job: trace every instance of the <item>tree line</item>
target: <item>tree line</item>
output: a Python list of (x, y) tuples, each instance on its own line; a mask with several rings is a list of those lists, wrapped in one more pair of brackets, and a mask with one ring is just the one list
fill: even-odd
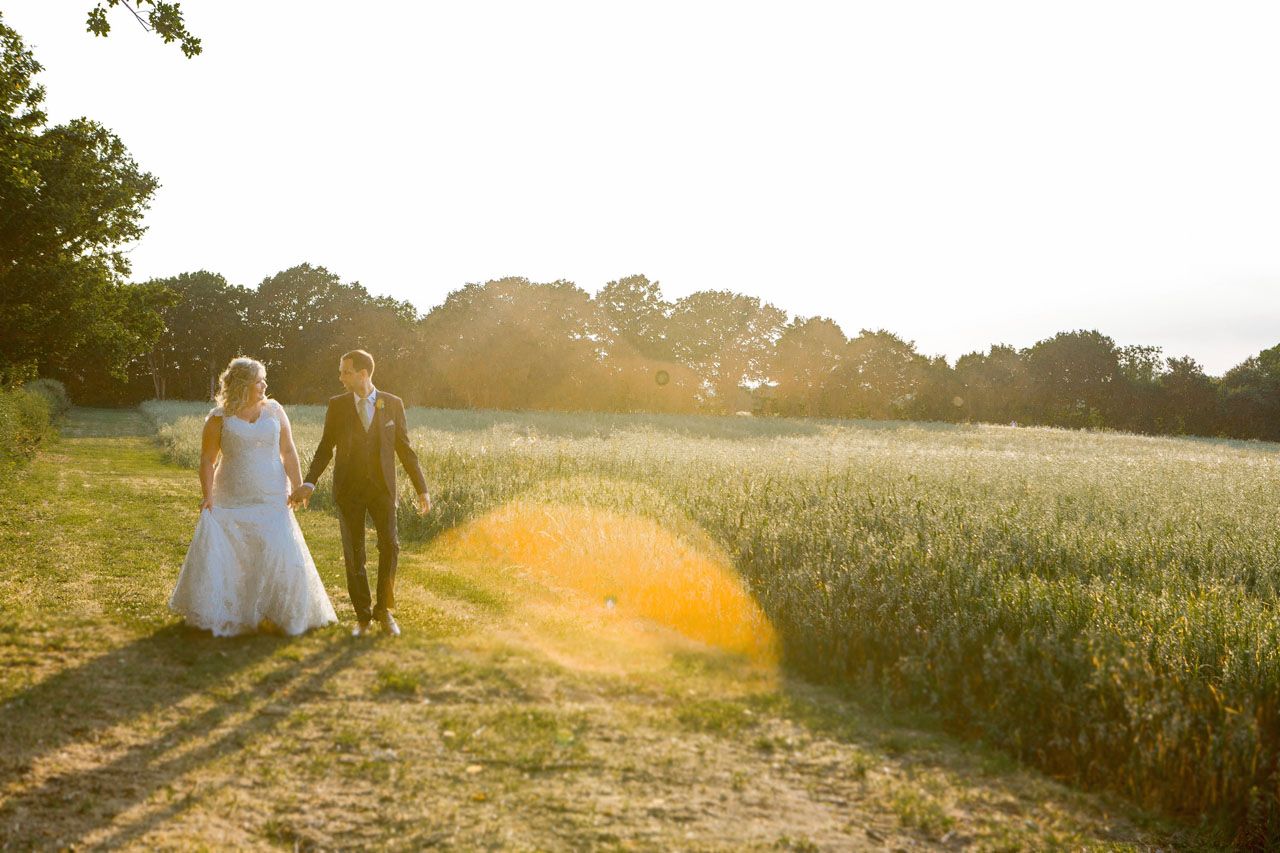
[[(1280, 346), (1265, 350), (1216, 378), (1189, 357), (1167, 358), (1156, 347), (1120, 346), (1097, 331), (1066, 331), (1023, 349), (999, 345), (960, 357), (955, 364), (919, 353), (913, 344), (886, 330), (864, 330), (851, 337), (828, 317), (795, 318), (758, 298), (717, 289), (668, 301), (658, 283), (638, 274), (610, 282), (593, 295), (567, 280), (540, 284), (516, 277), (464, 285), (426, 314), (307, 263), (276, 273), (251, 289), (204, 270), (135, 285), (123, 246), (142, 237), (142, 218), (159, 182), (140, 168), (116, 134), (88, 118), (50, 126), (43, 110), (44, 88), (34, 82), (41, 65), (0, 15), (0, 388), (14, 387), (39, 376), (62, 380), (79, 403), (125, 405), (147, 398), (209, 399), (219, 369), (235, 354), (255, 355), (268, 364), (273, 393), (286, 403), (319, 402), (333, 389), (339, 353), (360, 345), (378, 354), (378, 380), (416, 405), (487, 408), (779, 414), (788, 416), (1007, 422), (1280, 440)], [(172, 3), (149, 3), (157, 32), (168, 41), (188, 37)], [(104, 34), (102, 13), (117, 4), (103, 0), (91, 15), (91, 30)]]
[(367, 347), (379, 359), (378, 381), (416, 405), (469, 408), (768, 414), (803, 417), (893, 419), (1031, 424), (1280, 440), (1280, 346), (1264, 351), (1215, 378), (1190, 357), (1168, 358), (1153, 346), (1121, 346), (1096, 330), (1065, 331), (1022, 349), (1001, 345), (962, 356), (954, 363), (918, 352), (913, 343), (885, 330), (866, 330), (850, 337), (829, 317), (795, 317), (758, 298), (721, 290), (700, 291), (676, 300), (665, 299), (659, 283), (639, 274), (609, 282), (593, 295), (569, 281), (538, 283), (517, 277), (465, 285), (423, 315), (412, 304), (374, 295), (319, 266), (302, 264), (264, 279), (255, 289), (233, 284), (205, 270), (134, 285), (138, 303), (157, 315), (146, 346), (113, 375), (100, 357), (43, 364), (40, 370), (65, 382), (76, 399), (107, 404), (132, 403), (146, 398), (209, 399), (220, 370), (236, 354), (251, 354), (268, 364), (272, 393), (287, 403), (320, 403), (336, 390), (336, 363), (342, 351)]

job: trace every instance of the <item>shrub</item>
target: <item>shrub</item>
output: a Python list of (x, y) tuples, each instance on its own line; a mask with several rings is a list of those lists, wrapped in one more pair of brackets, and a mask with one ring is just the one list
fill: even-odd
[(52, 419), (56, 424), (64, 421), (73, 406), (64, 384), (54, 379), (41, 378), (30, 382), (22, 386), (24, 390), (41, 396), (48, 402)]
[(17, 470), (29, 462), (42, 442), (47, 440), (54, 435), (50, 403), (44, 396), (21, 388), (8, 391), (0, 391), (0, 483), (8, 481)]

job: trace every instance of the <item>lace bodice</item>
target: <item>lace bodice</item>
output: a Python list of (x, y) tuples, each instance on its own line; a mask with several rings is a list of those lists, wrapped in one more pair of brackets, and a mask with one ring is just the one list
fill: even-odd
[(288, 482), (279, 452), (282, 408), (275, 400), (267, 400), (257, 421), (251, 423), (236, 416), (226, 415), (220, 407), (211, 411), (209, 417), (222, 417), (221, 456), (215, 471), (213, 497), (214, 506), (234, 507), (265, 503), (284, 503), (288, 492)]

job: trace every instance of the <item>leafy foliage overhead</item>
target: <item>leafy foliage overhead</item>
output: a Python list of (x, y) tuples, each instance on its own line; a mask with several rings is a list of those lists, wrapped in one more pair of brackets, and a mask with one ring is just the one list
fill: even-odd
[(154, 33), (166, 43), (178, 42), (185, 56), (190, 58), (202, 53), (201, 40), (188, 31), (179, 4), (165, 0), (134, 0), (132, 5), (126, 0), (102, 0), (88, 13), (87, 30), (96, 36), (105, 37), (112, 31), (107, 11), (119, 6), (124, 7), (144, 29)]
[(123, 281), (130, 268), (123, 245), (143, 235), (142, 216), (158, 184), (153, 176), (141, 170), (116, 135), (89, 118), (49, 127), (42, 106), (45, 90), (33, 81), (41, 67), (17, 33), (0, 21), (0, 255), (0, 379), (21, 377), (38, 370), (69, 369), (81, 353), (98, 370), (121, 377), (131, 356), (146, 348), (159, 329), (153, 308), (143, 294), (133, 292)]

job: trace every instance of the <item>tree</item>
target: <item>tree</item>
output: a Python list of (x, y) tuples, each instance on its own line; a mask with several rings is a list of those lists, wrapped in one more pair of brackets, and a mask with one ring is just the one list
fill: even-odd
[[(201, 41), (187, 30), (180, 8), (180, 4), (163, 0), (134, 0), (133, 6), (126, 0), (102, 0), (88, 13), (87, 30), (100, 38), (110, 34), (111, 26), (108, 16), (108, 10), (121, 5), (128, 10), (142, 27), (160, 37), (164, 43), (179, 42), (184, 55), (190, 58), (202, 53)], [(143, 6), (150, 6), (145, 18), (140, 12)]]
[(1054, 425), (1075, 427), (1100, 426), (1108, 422), (1113, 406), (1117, 381), (1120, 374), (1119, 359), (1114, 340), (1098, 332), (1080, 330), (1071, 332), (1063, 332), (1035, 344), (1024, 353), (1031, 385), (1032, 401), (1036, 418), (1042, 422)]
[(667, 338), (667, 331), (672, 305), (663, 298), (659, 283), (649, 281), (645, 275), (633, 275), (609, 282), (596, 294), (595, 301), (614, 339), (629, 345), (632, 351), (642, 357), (663, 360), (670, 359), (670, 347)]
[(743, 405), (750, 405), (750, 397), (743, 388), (744, 383), (756, 384), (766, 380), (774, 346), (786, 322), (786, 312), (755, 297), (724, 291), (699, 291), (679, 300), (673, 308), (669, 326), (669, 338), (674, 358), (699, 375), (704, 406), (721, 411), (735, 411)]
[(986, 354), (976, 352), (963, 355), (958, 359), (954, 370), (957, 383), (956, 395), (962, 403), (957, 409), (959, 414), (972, 420), (991, 423), (1009, 423), (1024, 419), (1029, 386), (1026, 365), (1021, 353), (1010, 345), (992, 345)]
[(914, 420), (953, 422), (962, 418), (963, 398), (960, 394), (961, 386), (955, 371), (943, 356), (927, 357), (922, 355), (916, 363), (916, 384), (910, 399), (903, 409), (906, 416)]
[(781, 415), (830, 416), (838, 412), (838, 402), (832, 395), (832, 380), (847, 347), (847, 338), (839, 326), (832, 319), (822, 317), (797, 318), (785, 327), (775, 345), (769, 375), (776, 384), (772, 396)]
[[(377, 363), (377, 380), (401, 396), (411, 405), (422, 405), (421, 384), (422, 372), (420, 316), (411, 303), (384, 296), (379, 297), (371, 296), (362, 287), (358, 290), (362, 295), (351, 310), (351, 324), (352, 344), (341, 349), (362, 348), (374, 353)], [(336, 381), (338, 361), (336, 356), (328, 366), (327, 383), (331, 388)]]
[(1161, 392), (1159, 380), (1164, 368), (1165, 362), (1160, 347), (1142, 345), (1131, 345), (1117, 348), (1118, 380), (1114, 393), (1112, 415), (1107, 425), (1132, 431), (1153, 432), (1159, 430)]
[(146, 284), (171, 296), (160, 312), (164, 330), (145, 357), (155, 399), (212, 399), (216, 389), (217, 378), (230, 360), (241, 353), (257, 349), (248, 324), (254, 293), (247, 288), (228, 284), (223, 276), (205, 270), (164, 279), (153, 279)]
[(1166, 369), (1157, 378), (1160, 402), (1158, 426), (1161, 432), (1212, 436), (1218, 430), (1219, 414), (1218, 388), (1214, 380), (1205, 373), (1201, 365), (1187, 355), (1181, 358), (1167, 358)]
[(857, 337), (849, 340), (834, 378), (834, 387), (840, 396), (840, 412), (846, 416), (860, 418), (888, 419), (905, 417), (922, 381), (922, 366), (926, 360), (917, 353), (913, 344), (886, 330), (869, 331), (864, 328)]
[(285, 402), (321, 402), (338, 389), (336, 375), (341, 354), (354, 348), (365, 348), (373, 353), (378, 364), (378, 381), (400, 383), (410, 367), (399, 358), (412, 349), (416, 335), (417, 311), (408, 303), (371, 296), (359, 283), (344, 284), (325, 268), (304, 263), (267, 278), (260, 284), (249, 305), (250, 321), (260, 341), (260, 352), (245, 352), (260, 358), (268, 366), (273, 392)]
[(141, 172), (118, 137), (87, 118), (48, 128), (41, 106), (45, 91), (32, 80), (41, 68), (15, 32), (0, 21), (0, 372), (11, 373), (74, 368), (78, 355), (92, 362), (92, 368), (123, 379), (128, 361), (151, 344), (145, 338), (155, 318), (129, 316), (129, 311), (152, 311), (150, 303), (123, 283), (130, 267), (121, 246), (143, 234), (142, 215), (158, 184), (152, 175)]
[(90, 326), (85, 332), (93, 347), (82, 347), (70, 353), (50, 350), (39, 361), (39, 374), (63, 381), (72, 400), (85, 405), (115, 405), (138, 402), (148, 397), (146, 383), (137, 381), (144, 371), (144, 355), (164, 330), (159, 312), (172, 301), (169, 295), (156, 288), (130, 285), (118, 287), (114, 298), (99, 305), (101, 312), (84, 317)]
[(1273, 441), (1280, 440), (1280, 344), (1247, 359), (1224, 374), (1221, 384), (1223, 419), (1228, 434), (1242, 438), (1255, 438)]
[(434, 405), (508, 409), (582, 409), (595, 407), (601, 397), (604, 327), (588, 294), (570, 282), (532, 283), (525, 278), (511, 277), (479, 284), (473, 283), (449, 294), (444, 303), (429, 313), (422, 323), (423, 357), (436, 373)]

